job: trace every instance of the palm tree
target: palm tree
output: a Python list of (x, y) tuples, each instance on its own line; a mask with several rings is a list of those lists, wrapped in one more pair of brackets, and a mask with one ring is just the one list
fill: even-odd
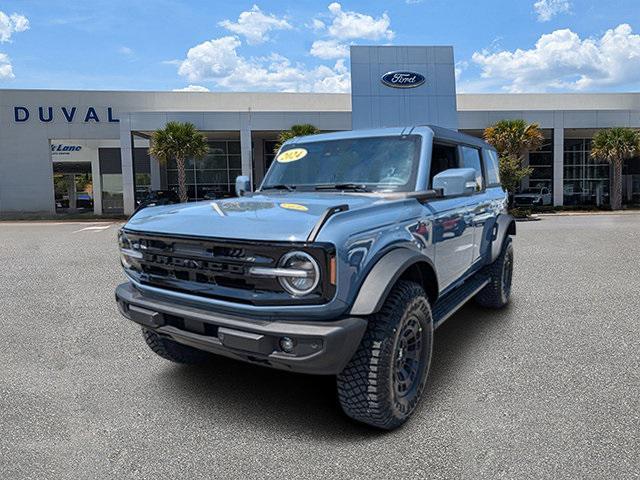
[(149, 155), (155, 157), (161, 162), (165, 164), (172, 160), (176, 161), (178, 176), (178, 193), (181, 202), (187, 202), (188, 198), (186, 184), (185, 163), (188, 158), (195, 158), (199, 159), (205, 157), (209, 150), (206, 137), (198, 131), (192, 123), (168, 122), (164, 128), (157, 130), (152, 134), (149, 151)]
[(534, 123), (529, 124), (520, 118), (510, 120), (502, 120), (485, 129), (483, 138), (497, 149), (499, 156), (501, 181), (504, 189), (512, 196), (523, 179), (532, 173), (532, 168), (522, 166), (522, 160), (528, 152), (537, 150), (542, 145), (544, 138), (538, 124)]
[(619, 127), (599, 131), (594, 137), (591, 144), (591, 157), (595, 159), (602, 159), (613, 165), (611, 184), (611, 208), (615, 210), (621, 209), (622, 205), (622, 186), (623, 182), (622, 173), (624, 161), (634, 157), (640, 155), (640, 132), (629, 128)]
[(544, 141), (544, 137), (537, 123), (528, 124), (523, 119), (515, 119), (511, 120), (501, 120), (484, 130), (484, 137), (486, 141), (494, 146), (498, 152), (500, 156), (511, 156), (522, 159), (527, 153), (538, 149)]
[(292, 127), (288, 130), (285, 130), (280, 132), (277, 143), (274, 149), (274, 154), (279, 150), (283, 143), (290, 139), (300, 136), (313, 135), (318, 133), (321, 131), (313, 125), (309, 124), (298, 124), (290, 126)]

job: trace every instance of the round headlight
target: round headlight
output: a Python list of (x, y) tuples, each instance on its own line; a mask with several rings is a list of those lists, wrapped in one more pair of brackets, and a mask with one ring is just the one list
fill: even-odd
[(298, 296), (306, 295), (313, 291), (318, 285), (320, 278), (320, 273), (318, 265), (315, 259), (310, 255), (304, 252), (295, 251), (287, 254), (282, 257), (279, 263), (279, 267), (287, 270), (291, 270), (291, 276), (283, 275), (278, 277), (279, 282), (284, 289), (293, 295)]

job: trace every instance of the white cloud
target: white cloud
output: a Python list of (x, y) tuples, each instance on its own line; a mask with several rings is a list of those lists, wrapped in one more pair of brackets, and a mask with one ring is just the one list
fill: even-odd
[(309, 54), (322, 59), (335, 59), (349, 57), (349, 46), (346, 41), (358, 39), (375, 40), (390, 40), (396, 35), (390, 28), (390, 18), (386, 12), (379, 18), (353, 11), (344, 11), (339, 3), (335, 2), (328, 5), (329, 14), (331, 21), (328, 27), (323, 21), (313, 18), (311, 28), (316, 31), (326, 31), (327, 39), (313, 41)]
[(322, 59), (329, 59), (346, 58), (349, 54), (349, 46), (341, 43), (337, 40), (333, 39), (327, 40), (317, 40), (313, 42), (310, 52), (311, 55)]
[(238, 68), (241, 60), (236, 51), (241, 44), (240, 40), (232, 35), (206, 41), (188, 50), (186, 59), (181, 62), (178, 71), (180, 75), (185, 76), (191, 81), (198, 81), (202, 79), (221, 78)]
[(186, 87), (181, 88), (177, 89), (173, 89), (174, 92), (209, 92), (210, 90), (206, 87), (198, 85), (191, 85), (191, 84)]
[(118, 52), (123, 55), (128, 56), (133, 56), (135, 52), (134, 51), (134, 50), (129, 47), (125, 46), (122, 46), (118, 48)]
[(257, 5), (253, 5), (251, 10), (242, 12), (239, 16), (237, 22), (226, 20), (219, 22), (219, 25), (236, 34), (244, 36), (248, 44), (252, 45), (262, 43), (269, 40), (267, 33), (274, 30), (288, 30), (293, 28), (285, 18), (279, 18), (272, 14), (265, 14)]
[(29, 29), (29, 21), (25, 16), (15, 13), (8, 15), (1, 11), (0, 12), (0, 42), (4, 43), (11, 41), (12, 33), (22, 32)]
[(311, 20), (311, 24), (307, 26), (317, 32), (324, 30), (326, 26), (324, 22), (318, 19), (315, 18)]
[(322, 65), (312, 68), (308, 68), (300, 64), (292, 64), (288, 58), (278, 54), (272, 54), (267, 57), (249, 58), (240, 55), (237, 51), (242, 42), (236, 37), (227, 36), (206, 41), (190, 49), (179, 67), (178, 73), (193, 82), (210, 81), (222, 89), (243, 91), (252, 90), (282, 91), (347, 92), (350, 87), (350, 76), (343, 59), (339, 60), (332, 67)]
[(10, 59), (6, 54), (0, 52), (0, 80), (11, 79), (15, 78), (12, 67)]
[(569, 29), (557, 30), (549, 34), (542, 35), (536, 43), (534, 48), (527, 50), (501, 51), (493, 53), (486, 51), (473, 53), (472, 60), (483, 69), (481, 75), (490, 84), (511, 92), (562, 90), (580, 91), (621, 87), (640, 83), (640, 35), (633, 33), (630, 25), (622, 24), (613, 29), (607, 30), (600, 39), (583, 38)]
[(533, 6), (538, 17), (538, 21), (545, 22), (551, 20), (555, 16), (561, 13), (566, 13), (570, 11), (571, 7), (571, 2), (568, 0), (537, 0)]
[(390, 23), (390, 19), (387, 13), (383, 13), (381, 17), (375, 18), (369, 15), (351, 11), (343, 11), (342, 7), (339, 3), (335, 2), (328, 6), (329, 11), (332, 16), (332, 21), (328, 28), (328, 33), (331, 37), (341, 40), (357, 39), (378, 40), (385, 39), (390, 40), (394, 38), (395, 33), (389, 29)]
[(467, 61), (459, 61), (455, 63), (455, 67), (454, 71), (455, 77), (456, 82), (458, 82), (463, 72), (467, 69), (469, 65)]

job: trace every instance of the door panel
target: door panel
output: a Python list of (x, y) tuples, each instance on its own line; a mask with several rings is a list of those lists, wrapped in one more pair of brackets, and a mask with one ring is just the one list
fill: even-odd
[(457, 280), (470, 268), (474, 251), (475, 239), (472, 210), (469, 196), (451, 199), (442, 199), (429, 202), (429, 206), (433, 208), (433, 240), (435, 248), (435, 263), (441, 291)]
[(472, 264), (480, 261), (482, 256), (483, 250), (482, 251), (483, 240), (486, 240), (485, 232), (493, 228), (495, 217), (495, 213), (491, 196), (488, 192), (485, 192), (474, 195), (475, 204), (472, 210), (474, 231), (474, 246), (473, 251)]

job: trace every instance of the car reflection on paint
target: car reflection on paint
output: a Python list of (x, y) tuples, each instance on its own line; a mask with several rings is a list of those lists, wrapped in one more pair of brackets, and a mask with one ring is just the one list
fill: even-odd
[(138, 212), (138, 211), (147, 207), (174, 204), (180, 203), (180, 200), (176, 192), (172, 190), (151, 190), (142, 199), (138, 201), (137, 207), (134, 213)]
[(434, 222), (434, 237), (436, 241), (441, 241), (448, 238), (453, 238), (461, 235), (464, 233), (466, 222), (463, 215), (460, 214), (453, 217), (441, 219), (436, 219)]

